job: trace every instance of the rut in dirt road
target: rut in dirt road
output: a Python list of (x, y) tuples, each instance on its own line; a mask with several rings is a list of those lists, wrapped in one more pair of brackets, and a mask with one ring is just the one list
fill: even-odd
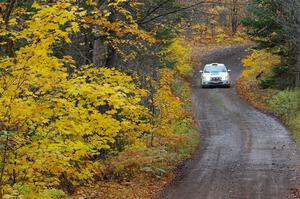
[(300, 153), (291, 137), (290, 132), (283, 127), (277, 120), (272, 117), (258, 111), (247, 104), (238, 97), (234, 87), (234, 82), (238, 79), (243, 67), (240, 60), (246, 55), (244, 47), (236, 47), (218, 51), (206, 57), (202, 63), (203, 64), (214, 62), (223, 63), (232, 71), (233, 86), (229, 89), (223, 88), (202, 89), (199, 84), (199, 75), (195, 74), (192, 100), (196, 117), (201, 125), (202, 145), (200, 154), (184, 169), (182, 177), (166, 190), (164, 198), (173, 199), (281, 199), (292, 198), (289, 188), (299, 185), (296, 178), (299, 177)]

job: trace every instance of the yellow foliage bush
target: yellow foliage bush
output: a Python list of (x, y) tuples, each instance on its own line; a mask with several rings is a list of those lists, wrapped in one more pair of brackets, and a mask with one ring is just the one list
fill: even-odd
[(141, 99), (147, 95), (146, 91), (136, 86), (130, 77), (112, 68), (98, 68), (91, 66), (83, 66), (79, 69), (73, 68), (74, 72), (71, 76), (67, 70), (67, 66), (72, 66), (74, 62), (71, 57), (58, 57), (54, 55), (53, 46), (62, 42), (70, 42), (69, 34), (79, 30), (76, 20), (76, 15), (80, 12), (69, 3), (60, 1), (50, 6), (39, 7), (39, 11), (26, 24), (26, 28), (18, 33), (14, 39), (28, 42), (16, 52), (14, 57), (1, 57), (0, 64), (0, 120), (0, 148), (1, 156), (0, 167), (3, 172), (0, 178), (0, 197), (11, 192), (7, 185), (21, 183), (38, 193), (49, 188), (60, 188), (70, 191), (76, 186), (85, 184), (86, 185), (93, 181), (94, 177), (102, 175), (103, 165), (101, 161), (95, 161), (96, 157), (102, 157), (127, 149), (143, 145), (141, 138), (142, 134), (151, 130), (150, 120), (151, 116), (148, 109), (141, 105)]
[(177, 119), (184, 114), (184, 111), (182, 107), (182, 103), (179, 97), (175, 96), (172, 91), (171, 87), (173, 80), (174, 73), (172, 70), (168, 69), (161, 69), (159, 72), (160, 77), (159, 86), (154, 97), (154, 104), (156, 108), (158, 113), (156, 115), (154, 124), (156, 125), (154, 131), (155, 133), (162, 136), (166, 136), (174, 134), (174, 129), (172, 129), (170, 125), (173, 120)]
[(173, 65), (174, 70), (182, 76), (185, 77), (191, 77), (193, 70), (190, 64), (191, 51), (191, 47), (189, 45), (185, 44), (183, 44), (183, 42), (181, 39), (177, 38), (172, 41), (171, 45), (166, 48), (162, 53), (162, 54), (167, 60), (175, 62), (174, 63), (174, 67)]
[[(11, 56), (0, 57), (0, 165), (0, 197), (14, 198), (57, 198), (64, 197), (66, 192), (72, 193), (77, 186), (93, 184), (95, 179), (100, 179), (110, 174), (122, 178), (129, 178), (139, 172), (148, 172), (154, 174), (163, 173), (163, 168), (153, 166), (153, 162), (162, 163), (171, 156), (167, 150), (177, 144), (176, 148), (182, 148), (181, 143), (185, 143), (188, 138), (187, 134), (191, 126), (191, 118), (186, 112), (183, 97), (176, 94), (173, 89), (174, 76), (187, 77), (191, 75), (192, 69), (189, 64), (191, 49), (185, 45), (181, 39), (175, 39), (172, 43), (163, 53), (168, 59), (176, 60), (173, 70), (169, 69), (161, 69), (159, 73), (160, 79), (157, 85), (157, 91), (154, 97), (154, 105), (157, 111), (153, 116), (146, 106), (142, 105), (142, 101), (147, 95), (147, 91), (139, 87), (131, 77), (113, 68), (99, 68), (93, 65), (77, 66), (72, 56), (62, 56), (55, 52), (55, 48), (71, 42), (70, 35), (90, 26), (95, 28), (95, 33), (100, 36), (106, 36), (111, 39), (110, 44), (121, 54), (118, 44), (141, 46), (142, 42), (132, 43), (123, 35), (130, 35), (143, 41), (154, 42), (152, 35), (139, 29), (131, 14), (118, 4), (125, 1), (119, 1), (109, 4), (110, 8), (114, 8), (124, 16), (124, 21), (109, 22), (108, 18), (109, 14), (96, 9), (94, 0), (85, 2), (91, 7), (91, 14), (75, 5), (70, 1), (54, 1), (53, 4), (34, 3), (32, 7), (34, 11), (27, 14), (25, 23), (18, 27), (18, 32), (9, 31), (1, 32), (0, 36), (9, 36), (18, 46)], [(161, 148), (157, 149), (146, 144), (150, 133), (155, 135)], [(186, 83), (180, 94), (189, 95)], [(110, 31), (114, 31), (119, 38), (108, 37)], [(4, 21), (0, 21), (2, 31)], [(127, 59), (135, 55), (128, 55)]]
[[(169, 69), (159, 69), (160, 78), (159, 85), (156, 93), (154, 96), (154, 103), (157, 111), (154, 117), (154, 125), (153, 132), (156, 136), (156, 144), (164, 145), (177, 151), (186, 146), (183, 143), (190, 139), (186, 136), (191, 136), (194, 130), (193, 127), (192, 118), (188, 111), (190, 111), (189, 106), (191, 105), (188, 99), (190, 94), (189, 89), (189, 85), (183, 83), (181, 84), (183, 88), (174, 87), (175, 79), (180, 77), (176, 76), (176, 72)], [(173, 90), (177, 88), (177, 91)]]
[(242, 77), (248, 79), (254, 79), (258, 74), (262, 72), (266, 74), (270, 74), (273, 67), (281, 63), (281, 61), (280, 56), (272, 54), (266, 50), (252, 50), (251, 54), (242, 60), (243, 63), (246, 68), (247, 69), (243, 71)]
[[(144, 136), (144, 141), (149, 144), (143, 147), (129, 148), (106, 160), (106, 169), (104, 169), (106, 178), (124, 181), (134, 178), (143, 173), (144, 177), (148, 176), (158, 178), (166, 173), (169, 168), (182, 157), (187, 157), (198, 143), (198, 132), (193, 126), (193, 120), (191, 116), (188, 112), (187, 106), (190, 105), (189, 100), (189, 86), (179, 75), (175, 70), (164, 68), (159, 70), (159, 81), (156, 86), (156, 90), (153, 102), (156, 110), (153, 116), (153, 128), (151, 129), (152, 137), (151, 135)], [(177, 84), (181, 81), (180, 86), (182, 87), (174, 86), (176, 80)]]

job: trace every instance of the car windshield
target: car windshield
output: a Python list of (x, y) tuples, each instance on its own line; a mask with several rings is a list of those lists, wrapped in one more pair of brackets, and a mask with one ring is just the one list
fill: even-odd
[(205, 66), (204, 72), (207, 73), (216, 73), (223, 72), (227, 72), (227, 70), (225, 66), (226, 65), (209, 65)]

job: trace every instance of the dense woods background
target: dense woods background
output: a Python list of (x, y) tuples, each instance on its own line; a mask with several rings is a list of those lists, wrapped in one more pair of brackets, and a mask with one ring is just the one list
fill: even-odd
[(246, 69), (243, 74), (237, 86), (240, 95), (249, 101), (255, 106), (271, 113), (279, 117), (292, 132), (297, 142), (300, 143), (300, 93), (299, 89), (300, 83), (300, 67), (299, 50), (300, 10), (300, 2), (296, 0), (280, 1), (282, 0), (254, 0), (246, 7), (249, 13), (248, 17), (242, 19), (241, 23), (245, 26), (250, 37), (255, 43), (250, 55), (243, 60)]
[[(90, 194), (88, 187), (94, 187), (98, 184), (98, 196), (115, 198), (119, 193), (129, 197), (135, 186), (143, 186), (150, 182), (158, 181), (180, 161), (188, 156), (198, 144), (199, 136), (191, 115), (190, 91), (189, 84), (193, 71), (191, 55), (195, 46), (206, 46), (212, 44), (233, 45), (245, 42), (246, 34), (241, 24), (241, 20), (251, 36), (259, 44), (256, 50), (261, 50), (271, 56), (278, 56), (278, 62), (267, 64), (266, 68), (273, 73), (261, 79), (261, 84), (265, 87), (290, 88), (299, 85), (299, 2), (295, 0), (253, 0), (246, 10), (249, 0), (186, 1), (182, 0), (42, 0), (0, 0), (0, 7), (0, 183), (0, 198), (6, 197), (57, 198), (73, 194)], [(253, 68), (253, 63), (257, 63), (256, 59), (249, 62), (256, 77), (261, 73), (267, 74), (262, 67)], [(125, 194), (122, 186), (123, 182), (134, 182)], [(258, 54), (259, 58), (265, 58), (264, 54)]]
[(300, 66), (299, 57), (299, 21), (300, 5), (299, 1), (291, 0), (292, 1), (270, 0), (255, 0), (247, 7), (252, 16), (242, 20), (242, 23), (249, 28), (248, 32), (257, 44), (256, 50), (265, 50), (275, 55), (280, 56), (281, 60), (277, 66), (273, 68), (271, 76), (262, 80), (262, 84), (265, 88), (270, 87), (283, 89), (289, 87), (299, 87), (300, 83), (299, 74), (299, 64)]

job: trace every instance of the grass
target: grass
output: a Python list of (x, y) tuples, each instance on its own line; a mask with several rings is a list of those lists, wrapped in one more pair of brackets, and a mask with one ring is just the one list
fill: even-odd
[(240, 79), (237, 83), (237, 91), (240, 97), (249, 102), (253, 106), (263, 111), (271, 114), (279, 118), (287, 127), (291, 132), (297, 144), (300, 146), (300, 90), (286, 90), (282, 91), (274, 89), (261, 89), (259, 86), (257, 81), (253, 80)]

